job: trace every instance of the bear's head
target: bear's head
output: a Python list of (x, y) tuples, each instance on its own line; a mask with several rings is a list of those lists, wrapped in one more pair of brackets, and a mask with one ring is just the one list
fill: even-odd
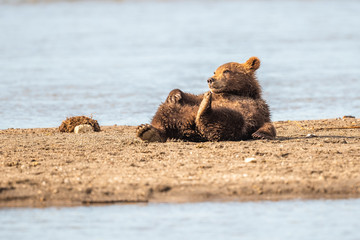
[(261, 94), (261, 89), (259, 84), (255, 76), (255, 72), (260, 66), (260, 60), (256, 57), (251, 57), (244, 63), (240, 63), (232, 62), (224, 64), (217, 68), (217, 69), (212, 77), (208, 79), (208, 83), (211, 93), (221, 93), (232, 94), (246, 97), (250, 97), (255, 99), (260, 98)]

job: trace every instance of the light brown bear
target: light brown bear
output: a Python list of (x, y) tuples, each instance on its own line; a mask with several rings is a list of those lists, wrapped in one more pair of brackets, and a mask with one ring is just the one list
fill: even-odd
[(260, 60), (256, 57), (252, 57), (242, 64), (233, 62), (227, 63), (217, 68), (213, 76), (207, 80), (210, 91), (200, 95), (196, 95), (185, 93), (178, 89), (172, 90), (164, 103), (160, 105), (151, 123), (138, 126), (137, 131), (137, 136), (145, 141), (152, 142), (164, 142), (168, 139), (180, 139), (190, 141), (221, 141), (225, 140), (234, 141), (250, 139), (274, 139), (276, 135), (276, 131), (270, 119), (270, 112), (268, 106), (261, 96), (261, 88), (255, 76), (255, 72), (260, 66)]

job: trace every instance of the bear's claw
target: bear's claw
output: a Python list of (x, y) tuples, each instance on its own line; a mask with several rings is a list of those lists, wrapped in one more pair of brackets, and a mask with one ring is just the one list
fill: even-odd
[(165, 140), (161, 135), (159, 131), (151, 125), (149, 124), (143, 124), (139, 126), (138, 126), (136, 130), (136, 134), (137, 136), (138, 137), (144, 141), (151, 142), (165, 142)]
[(274, 138), (274, 137), (264, 133), (258, 132), (256, 132), (252, 134), (253, 139), (262, 139), (273, 140)]

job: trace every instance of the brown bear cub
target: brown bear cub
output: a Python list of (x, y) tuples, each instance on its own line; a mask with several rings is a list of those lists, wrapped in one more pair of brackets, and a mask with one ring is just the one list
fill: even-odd
[(137, 129), (137, 136), (145, 141), (152, 142), (164, 142), (168, 139), (180, 139), (190, 141), (221, 141), (226, 140), (233, 141), (251, 139), (274, 139), (276, 135), (276, 131), (270, 120), (270, 112), (268, 106), (261, 96), (261, 88), (255, 76), (255, 72), (260, 66), (260, 60), (256, 57), (252, 57), (242, 64), (233, 62), (224, 64), (217, 69), (212, 77), (207, 80), (210, 91), (200, 95), (196, 95), (185, 93), (178, 89), (172, 90), (164, 103), (160, 105), (151, 123), (140, 125)]

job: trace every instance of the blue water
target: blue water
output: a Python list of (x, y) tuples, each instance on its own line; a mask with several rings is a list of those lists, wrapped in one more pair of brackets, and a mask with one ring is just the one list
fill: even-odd
[(29, 209), (0, 209), (0, 239), (12, 240), (27, 239), (58, 239), (62, 240), (67, 239), (87, 240), (98, 239), (145, 239), (149, 240), (170, 239), (234, 239), (301, 240), (307, 239), (316, 240), (345, 240), (350, 239), (355, 240), (360, 239), (360, 199), (356, 200), (335, 200), (260, 202), (228, 203), (161, 204), (137, 205), (123, 205), (91, 207)]
[(13, 128), (48, 127), (59, 126), (62, 120), (69, 116), (82, 115), (93, 116), (102, 125), (134, 125), (149, 122), (159, 104), (165, 99), (170, 90), (177, 88), (197, 94), (208, 90), (206, 80), (220, 64), (231, 61), (245, 62), (250, 56), (258, 56), (263, 62), (258, 72), (258, 77), (264, 91), (264, 97), (268, 102), (272, 111), (273, 120), (287, 120), (333, 118), (349, 115), (360, 116), (360, 30), (360, 1), (318, 1), (247, 0), (235, 1), (198, 0), (194, 1), (79, 1), (61, 2), (41, 1), (35, 4), (25, 0), (13, 1), (0, 1), (0, 129)]

